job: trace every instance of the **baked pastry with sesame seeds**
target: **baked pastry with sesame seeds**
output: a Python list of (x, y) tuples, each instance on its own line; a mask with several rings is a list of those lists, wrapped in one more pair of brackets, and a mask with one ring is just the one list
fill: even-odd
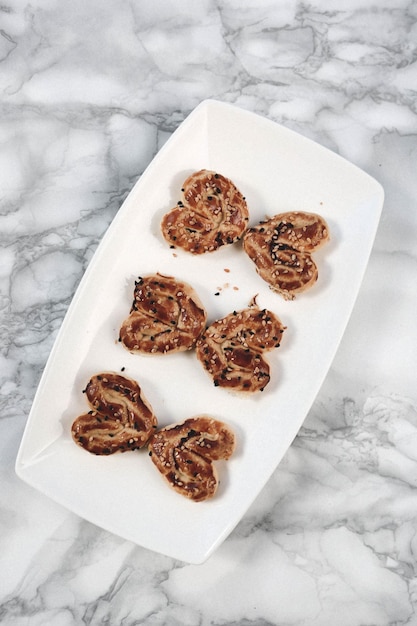
[(88, 402), (92, 410), (76, 418), (72, 425), (71, 432), (74, 441), (80, 446), (89, 452), (98, 455), (109, 455), (114, 453), (134, 450), (144, 447), (157, 426), (157, 420), (150, 405), (145, 398), (138, 383), (130, 378), (111, 372), (105, 372), (93, 376), (89, 381), (84, 391)]
[(224, 423), (207, 416), (200, 416), (187, 419), (181, 423), (168, 426), (155, 432), (148, 444), (149, 453), (154, 464), (171, 487), (180, 494), (196, 502), (207, 500), (215, 495), (218, 483), (217, 471), (212, 461), (230, 458), (235, 448), (235, 436), (231, 429)]
[(171, 246), (179, 247), (195, 255), (215, 251), (221, 246), (234, 243), (241, 238), (247, 227), (249, 216), (246, 200), (231, 180), (216, 172), (203, 169), (188, 177), (183, 184), (181, 202), (163, 217), (161, 224), (162, 235)]
[(205, 328), (207, 313), (194, 289), (188, 284), (173, 277), (164, 276), (158, 273), (139, 278), (136, 282), (134, 290), (134, 298), (130, 313), (126, 320), (121, 325), (119, 339), (129, 351), (150, 354), (163, 354), (189, 350), (193, 348), (198, 338)]
[(243, 249), (255, 264), (257, 272), (270, 286), (272, 290), (277, 292), (287, 300), (293, 300), (296, 296), (312, 286), (318, 279), (318, 268), (311, 255), (329, 240), (329, 230), (326, 222), (319, 214), (294, 211), (279, 214), (247, 230), (243, 239)]
[(214, 385), (235, 391), (251, 393), (264, 390), (270, 379), (270, 367), (263, 357), (263, 353), (279, 346), (285, 327), (274, 313), (266, 309), (261, 310), (254, 304), (248, 308), (232, 313), (210, 325), (196, 343), (196, 356), (213, 379)]

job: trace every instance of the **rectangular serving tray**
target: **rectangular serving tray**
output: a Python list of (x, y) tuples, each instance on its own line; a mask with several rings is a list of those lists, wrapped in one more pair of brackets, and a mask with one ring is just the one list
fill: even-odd
[[(135, 184), (102, 240), (76, 292), (52, 350), (36, 394), (16, 460), (16, 471), (21, 479), (86, 520), (146, 548), (192, 563), (203, 563), (231, 532), (268, 480), (298, 432), (329, 369), (351, 313), (366, 268), (383, 205), (384, 193), (379, 183), (363, 171), (326, 148), (270, 120), (228, 104), (209, 100), (202, 102), (176, 130)], [(287, 327), (281, 347), (265, 355), (271, 366), (271, 381), (264, 392), (246, 398), (215, 387), (193, 352), (159, 356), (131, 355), (117, 340), (120, 325), (130, 310), (135, 278), (157, 272), (179, 278), (193, 286), (207, 310), (209, 322), (248, 305), (255, 296), (259, 307), (273, 310)], [(232, 179), (248, 201), (251, 226), (282, 211), (299, 210), (319, 213), (327, 220), (332, 240), (314, 255), (320, 274), (315, 286), (292, 301), (285, 301), (262, 281), (239, 243), (197, 257), (169, 247), (160, 233), (160, 218), (179, 201), (182, 183), (189, 174), (203, 168), (215, 170)], [(213, 499), (200, 503), (189, 501), (169, 488), (144, 451), (101, 457), (91, 455), (73, 443), (70, 432), (72, 421), (88, 409), (82, 390), (95, 372), (120, 371), (139, 382), (162, 427), (204, 413), (228, 423), (236, 433), (237, 447), (232, 459), (218, 463), (219, 490)]]

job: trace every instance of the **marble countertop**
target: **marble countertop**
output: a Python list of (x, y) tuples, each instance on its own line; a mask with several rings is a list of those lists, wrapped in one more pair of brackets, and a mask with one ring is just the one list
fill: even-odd
[[(0, 301), (1, 305), (0, 412), (0, 620), (5, 626), (99, 624), (205, 626), (248, 625), (375, 626), (417, 624), (417, 340), (415, 279), (417, 267), (417, 2), (408, 0), (290, 2), (219, 0), (142, 2), (106, 0), (79, 2), (5, 0), (0, 7), (1, 118), (0, 123)], [(350, 321), (327, 377), (296, 439), (261, 493), (229, 537), (203, 565), (192, 565), (146, 550), (84, 521), (19, 480), (13, 467), (33, 398), (52, 345), (78, 284), (100, 240), (132, 186), (174, 130), (203, 99), (214, 98), (260, 114), (310, 138), (350, 160), (379, 181), (385, 190), (385, 203), (372, 254)]]

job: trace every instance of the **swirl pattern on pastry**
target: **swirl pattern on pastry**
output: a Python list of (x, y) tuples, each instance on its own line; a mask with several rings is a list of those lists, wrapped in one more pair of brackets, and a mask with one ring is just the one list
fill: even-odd
[(270, 286), (272, 290), (278, 293), (288, 300), (293, 300), (297, 295), (310, 287), (318, 280), (318, 269), (310, 253), (315, 251), (329, 240), (329, 229), (324, 219), (318, 214), (294, 211), (280, 214), (249, 229), (245, 234), (242, 247), (255, 264), (258, 273)]
[(231, 180), (216, 172), (203, 169), (194, 173), (185, 180), (182, 190), (183, 198), (176, 206), (163, 217), (161, 224), (161, 230), (164, 237), (170, 245), (179, 247), (193, 254), (200, 254), (216, 250), (221, 246), (234, 243), (241, 238), (247, 227), (249, 216), (246, 200)]
[(257, 306), (253, 305), (238, 312), (234, 312), (216, 321), (208, 327), (197, 343), (196, 348), (197, 357), (214, 381), (214, 385), (236, 391), (250, 392), (263, 391), (270, 379), (270, 371), (269, 364), (262, 358), (262, 353), (279, 346), (285, 328), (277, 316), (267, 309), (260, 310)]
[(84, 391), (88, 402), (92, 410), (76, 418), (72, 425), (71, 432), (74, 441), (80, 446), (89, 452), (98, 455), (108, 455), (118, 452), (134, 450), (144, 447), (157, 426), (157, 420), (150, 405), (144, 397), (137, 382), (124, 376), (109, 372), (94, 375), (88, 383)]
[(134, 298), (130, 314), (126, 320), (121, 324), (119, 339), (127, 349), (133, 352), (138, 352), (150, 354), (161, 354), (188, 350), (193, 348), (198, 338), (205, 328), (207, 314), (197, 294), (191, 286), (172, 277), (156, 274), (141, 278), (135, 283)]
[(231, 429), (222, 422), (206, 416), (200, 416), (188, 419), (181, 423), (168, 426), (155, 432), (148, 445), (149, 453), (153, 462), (170, 486), (180, 494), (196, 502), (205, 500), (214, 496), (218, 485), (218, 479), (216, 469), (212, 462), (222, 459), (227, 459), (232, 455), (235, 445), (235, 438)]

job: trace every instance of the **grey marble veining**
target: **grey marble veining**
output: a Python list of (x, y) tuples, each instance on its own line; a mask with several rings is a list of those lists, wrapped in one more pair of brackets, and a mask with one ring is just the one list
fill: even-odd
[[(417, 394), (416, 390), (417, 230), (417, 2), (406, 0), (314, 2), (212, 0), (135, 2), (110, 0), (64, 3), (53, 0), (5, 0), (0, 7), (0, 409), (0, 622), (8, 626), (102, 624), (208, 626), (240, 625), (379, 626), (417, 625)], [(199, 566), (188, 565), (137, 547), (80, 519), (21, 482), (13, 473), (16, 454), (39, 378), (73, 294), (101, 238), (134, 183), (170, 135), (201, 100), (215, 98), (264, 115), (336, 151), (378, 179), (386, 190), (385, 206), (366, 275), (345, 334), (327, 378), (294, 443), (261, 494), (230, 536), (207, 562)]]

